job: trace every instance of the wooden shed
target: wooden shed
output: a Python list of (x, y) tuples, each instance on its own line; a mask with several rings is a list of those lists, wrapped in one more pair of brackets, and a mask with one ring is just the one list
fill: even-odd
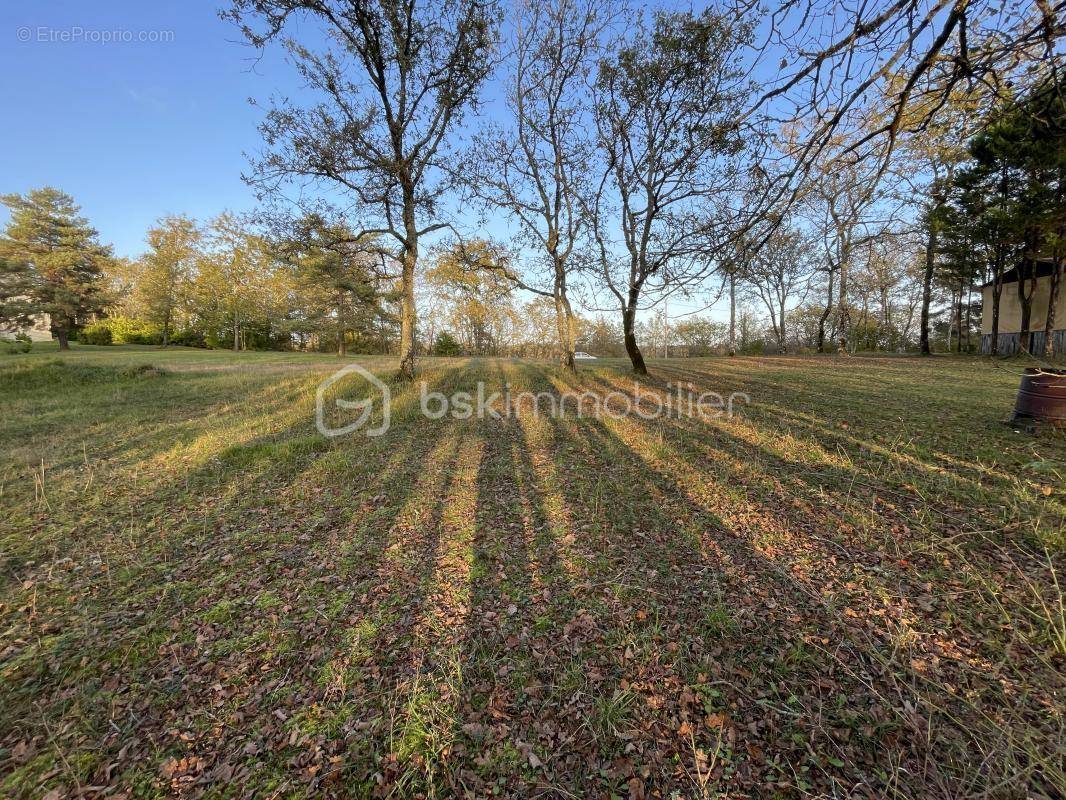
[[(1022, 308), (1018, 293), (1019, 267), (1004, 273), (1000, 301), (997, 353), (1001, 355), (1015, 354), (1019, 351), (1022, 314)], [(1051, 259), (1042, 259), (1036, 262), (1037, 281), (1032, 300), (1030, 327), (1030, 352), (1042, 355), (1044, 348), (1044, 331), (1049, 305), (1051, 278), (1057, 266)], [(1066, 290), (1065, 277), (1060, 279), (1060, 287), (1055, 311), (1054, 352), (1058, 355), (1066, 354)], [(982, 285), (982, 323), (981, 352), (987, 354), (991, 352), (992, 312), (994, 284), (990, 282)]]

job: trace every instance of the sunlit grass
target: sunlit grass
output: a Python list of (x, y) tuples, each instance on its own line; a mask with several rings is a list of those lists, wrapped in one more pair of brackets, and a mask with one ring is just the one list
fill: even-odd
[[(664, 794), (846, 794), (857, 784), (891, 787), (901, 796), (1008, 792), (1052, 797), (1061, 786), (1062, 594), (1066, 439), (1057, 432), (1020, 433), (1005, 424), (1018, 375), (977, 359), (746, 358), (656, 362), (640, 392), (667, 392), (666, 381), (752, 397), (733, 419), (548, 418), (425, 420), (419, 412), (419, 385), (399, 382), (391, 359), (358, 358), (393, 390), (392, 428), (382, 437), (323, 438), (314, 428), (314, 393), (319, 381), (345, 362), (332, 356), (80, 347), (65, 355), (39, 351), (0, 362), (6, 413), (0, 421), (0, 607), (1, 795), (27, 798), (102, 784), (150, 798), (202, 785), (208, 794), (314, 794), (624, 796), (637, 784)], [(418, 378), (442, 393), (510, 384), (515, 391), (634, 391), (621, 362), (596, 362), (573, 377), (547, 363), (435, 358), (424, 363)]]

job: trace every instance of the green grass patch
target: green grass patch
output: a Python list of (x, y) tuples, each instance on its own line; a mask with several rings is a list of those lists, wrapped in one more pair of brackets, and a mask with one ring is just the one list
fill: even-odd
[(401, 382), (390, 358), (358, 358), (386, 381), (394, 398), (392, 429), (380, 437), (322, 438), (314, 428), (315, 388), (349, 359), (314, 355), (76, 346), (67, 354), (39, 347), (0, 362), (0, 631), (0, 795), (30, 798), (97, 787), (146, 799), (203, 790), (204, 796), (581, 796), (655, 792), (659, 796), (846, 796), (857, 786), (889, 787), (899, 796), (1059, 796), (1066, 787), (1060, 757), (1066, 625), (1063, 614), (1066, 434), (1043, 427), (1032, 433), (1006, 425), (1021, 367), (974, 358), (747, 358), (655, 361), (641, 392), (666, 391), (666, 382), (752, 398), (734, 418), (426, 419), (419, 413), (420, 380), (431, 390), (539, 392), (634, 390), (624, 363), (603, 358), (572, 376), (547, 363), (499, 359), (425, 359), (415, 384)]

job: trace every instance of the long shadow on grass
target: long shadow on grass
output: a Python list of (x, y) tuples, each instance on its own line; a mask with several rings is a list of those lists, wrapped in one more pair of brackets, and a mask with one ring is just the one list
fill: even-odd
[[(923, 441), (936, 432), (911, 437), (902, 451), (884, 435), (891, 431), (891, 414), (882, 427), (864, 416), (884, 403), (862, 405), (863, 418), (850, 426), (833, 422), (833, 413), (823, 408), (820, 416), (771, 402), (781, 395), (781, 387), (766, 385), (766, 391), (756, 391), (757, 382), (749, 382), (740, 387), (752, 393), (753, 407), (741, 409), (741, 417), (751, 420), (751, 428), (715, 425), (724, 432), (731, 431), (731, 435), (721, 437), (717, 445), (730, 456), (741, 456), (746, 464), (761, 463), (764, 454), (783, 469), (769, 473), (789, 482), (803, 481), (808, 489), (795, 494), (815, 503), (827, 490), (846, 500), (844, 527), (862, 526), (876, 503), (878, 518), (895, 517), (898, 530), (927, 528), (929, 513), (936, 514), (944, 528), (973, 527), (982, 531), (1016, 522), (1019, 505), (1028, 517), (1045, 520), (1044, 531), (1054, 532), (1057, 520), (1065, 519), (1066, 510), (1056, 498), (1044, 496), (1019, 483), (1018, 475), (989, 469), (948, 454), (922, 454), (913, 440)], [(711, 376), (671, 365), (667, 379), (685, 378), (699, 390), (713, 389), (725, 392), (737, 386), (714, 386)], [(788, 450), (813, 450), (812, 459), (787, 457)], [(1039, 535), (1033, 537), (1038, 552), (1028, 560), (1038, 564), (1044, 559)], [(918, 406), (919, 390), (911, 388), (907, 406)], [(666, 385), (655, 378), (646, 385), (665, 391)], [(1000, 508), (1005, 491), (1011, 500), (1011, 508)], [(750, 441), (757, 427), (762, 441)], [(1048, 453), (1055, 453), (1054, 442), (1047, 442)], [(847, 467), (833, 466), (833, 462), (847, 461)], [(849, 418), (856, 414), (851, 404), (847, 409)], [(800, 392), (799, 404), (802, 408), (806, 394)], [(992, 431), (992, 436), (1007, 436), (1006, 432)], [(1006, 453), (1012, 440), (1003, 438)], [(774, 430), (781, 432), (776, 442), (771, 435)], [(1016, 453), (1015, 458), (1034, 458)]]
[[(574, 431), (589, 459), (570, 474), (577, 485), (583, 473), (624, 465), (600, 487), (606, 494), (600, 510), (606, 529), (600, 573), (612, 586), (612, 592), (637, 615), (643, 604), (646, 618), (619, 636), (634, 660), (622, 666), (643, 705), (638, 730), (650, 728), (669, 744), (644, 755), (664, 768), (674, 757), (695, 768), (695, 745), (684, 736), (686, 717), (676, 713), (674, 704), (681, 702), (697, 745), (708, 753), (718, 746), (736, 770), (740, 786), (753, 781), (796, 781), (787, 769), (804, 767), (831, 784), (837, 776), (827, 760), (840, 757), (839, 742), (827, 730), (843, 721), (827, 713), (822, 725), (802, 725), (803, 710), (824, 708), (851, 681), (820, 664), (812, 645), (818, 636), (839, 640), (838, 624), (815, 609), (710, 509), (693, 501), (681, 485), (652, 469), (601, 422), (587, 420)], [(870, 780), (860, 764), (853, 763), (850, 779)], [(783, 759), (788, 766), (779, 775), (773, 772)], [(873, 750), (867, 745), (858, 752), (867, 759)], [(696, 696), (685, 709), (686, 691)], [(646, 590), (633, 594), (632, 585)]]
[[(763, 724), (758, 741), (795, 751), (794, 735), (816, 747), (825, 743), (785, 713), (774, 715), (760, 709), (759, 702), (789, 704), (774, 681), (800, 670), (781, 672), (782, 664), (810, 662), (795, 620), (780, 619), (755, 603), (737, 603), (736, 598), (766, 589), (748, 585), (755, 567), (725, 550), (716, 555), (702, 551), (694, 534), (709, 526), (720, 536), (729, 535), (720, 519), (684, 500), (684, 495), (643, 464), (598, 421), (521, 420), (520, 425), (530, 459), (550, 452), (551, 464), (518, 463), (515, 476), (532, 470), (537, 491), (527, 498), (519, 488), (517, 506), (509, 513), (499, 506), (517, 490), (487, 478), (497, 471), (486, 468), (482, 502), (487, 527), (479, 521), (481, 568), (470, 619), (468, 679), (476, 685), (470, 704), (475, 719), (463, 747), (484, 754), (480, 780), (527, 792), (532, 785), (574, 793), (625, 791), (630, 781), (641, 781), (637, 763), (651, 770), (656, 790), (692, 791), (698, 749), (718, 746), (717, 779), (728, 760), (744, 785), (751, 785), (767, 767), (765, 757), (739, 751), (739, 725)], [(540, 563), (557, 564), (546, 599), (541, 591)], [(835, 690), (840, 681), (810, 670), (804, 678), (814, 688), (820, 676)], [(560, 530), (555, 492), (564, 504), (568, 526)], [(823, 636), (832, 626), (819, 617), (808, 626)], [(551, 385), (543, 375), (526, 376), (535, 388)], [(738, 707), (761, 715), (754, 720), (739, 719)], [(767, 570), (757, 581), (773, 585), (776, 576)], [(541, 511), (527, 518), (530, 501)], [(800, 748), (797, 770), (808, 754)], [(529, 536), (540, 527), (551, 535)]]
[[(381, 760), (397, 744), (386, 740), (395, 735), (395, 726), (381, 725), (382, 711), (403, 715), (404, 709), (395, 705), (417, 668), (409, 657), (416, 626), (426, 613), (427, 595), (434, 583), (441, 541), (442, 519), (451, 483), (463, 444), (455, 427), (425, 424), (416, 417), (408, 428), (401, 422), (379, 448), (354, 441), (339, 451), (366, 459), (374, 452), (386, 459), (362, 493), (363, 506), (343, 509), (352, 499), (346, 485), (345, 458), (324, 465), (336, 451), (325, 453), (303, 473), (312, 476), (310, 491), (287, 516), (303, 508), (315, 516), (322, 505), (341, 504), (341, 510), (318, 521), (312, 534), (298, 535), (283, 555), (291, 569), (282, 571), (272, 601), (298, 620), (271, 643), (273, 657), (266, 677), (286, 683), (270, 686), (267, 697), (242, 686), (242, 701), (233, 711), (265, 721), (250, 737), (245, 725), (231, 746), (255, 747), (255, 753), (274, 751), (275, 771), (291, 776), (293, 766), (308, 770), (300, 778), (314, 787), (339, 782), (369, 786)], [(218, 742), (207, 740), (201, 752), (217, 756)], [(248, 557), (257, 563), (259, 543), (245, 545)], [(253, 662), (245, 673), (254, 675), (264, 669)], [(244, 665), (248, 654), (241, 651), (236, 657)], [(276, 566), (264, 564), (272, 580)], [(329, 770), (323, 759), (339, 759)], [(259, 758), (246, 759), (251, 767), (259, 764)]]
[[(714, 362), (712, 374), (673, 364), (659, 370), (666, 380), (684, 379), (703, 389), (721, 391), (723, 387), (709, 382), (717, 375), (724, 375), (753, 397), (754, 405), (748, 413), (777, 427), (807, 431), (829, 454), (843, 448), (854, 454), (869, 449), (896, 468), (940, 482), (946, 469), (965, 491), (981, 491), (980, 479), (992, 476), (1009, 484), (1016, 476), (936, 450), (936, 434), (947, 424), (982, 439), (1001, 438), (1005, 446), (1012, 444), (1008, 430), (999, 424), (1006, 412), (987, 414), (998, 406), (985, 398), (992, 392), (977, 394), (972, 381), (959, 384), (957, 392), (951, 393), (942, 370), (920, 368), (912, 361), (891, 380), (885, 380), (881, 363), (874, 381), (851, 360), (829, 370), (823, 361), (794, 377), (786, 374), (782, 381), (781, 368), (770, 369), (773, 381), (762, 374), (767, 370), (757, 368), (738, 374), (735, 365)], [(901, 453), (898, 442), (882, 444), (871, 441), (874, 433), (885, 434), (904, 423), (910, 436)], [(865, 441), (847, 426), (848, 421), (856, 431), (864, 429), (872, 433)], [(1047, 449), (1053, 455), (1057, 446), (1048, 440)], [(854, 377), (838, 374), (845, 366)], [(874, 391), (879, 402), (867, 402)], [(918, 443), (928, 452), (922, 453), (914, 444)], [(878, 421), (887, 426), (877, 429)], [(986, 428), (987, 434), (975, 433)]]
[[(305, 729), (328, 728), (336, 741), (348, 742), (336, 768), (323, 773), (323, 785), (359, 786), (368, 793), (378, 781), (405, 792), (432, 777), (432, 768), (441, 751), (440, 720), (455, 699), (447, 688), (454, 665), (453, 631), (465, 612), (469, 590), (466, 519), (473, 517), (474, 488), (481, 465), (481, 437), (474, 424), (449, 421), (421, 422), (417, 430), (406, 430), (405, 438), (439, 438), (441, 445), (418, 461), (414, 481), (419, 488), (390, 531), (377, 567), (361, 586), (362, 592), (347, 621), (347, 630), (320, 671), (318, 682), (326, 685), (320, 702), (299, 720)], [(475, 376), (462, 372), (450, 388), (471, 382)]]
[[(365, 450), (355, 443), (308, 452), (302, 470), (270, 469), (245, 478), (238, 467), (255, 465), (236, 457), (221, 471), (212, 463), (188, 483), (210, 516), (181, 520), (137, 542), (134, 563), (94, 580), (83, 600), (69, 610), (63, 634), (27, 647), (4, 671), (16, 691), (6, 696), (14, 725), (5, 732), (5, 743), (32, 742), (72, 717), (81, 721), (60, 742), (66, 761), (80, 764), (81, 775), (64, 776), (91, 784), (161, 780), (175, 788), (200, 781), (225, 780), (232, 770), (288, 770), (283, 755), (312, 769), (324, 756), (347, 750), (339, 729), (303, 731), (298, 711), (321, 700), (331, 688), (328, 677), (316, 682), (316, 674), (335, 660), (335, 650), (348, 646), (341, 623), (365, 630), (364, 619), (384, 628), (396, 616), (391, 606), (419, 604), (418, 593), (430, 578), (423, 568), (443, 505), (435, 487), (418, 484), (435, 451), (444, 471), (457, 443), (441, 450), (448, 428), (436, 426), (405, 436), (401, 429), (390, 443), (401, 450)], [(357, 447), (361, 458), (384, 458), (376, 476), (352, 492), (340, 467)], [(432, 514), (393, 525), (389, 515), (408, 506)], [(319, 757), (290, 751), (321, 735)], [(302, 425), (269, 438), (302, 437)], [(81, 659), (89, 646), (99, 654), (91, 665)], [(396, 574), (382, 575), (385, 561), (398, 564)], [(315, 469), (325, 459), (331, 459), (333, 469)], [(269, 495), (252, 503), (246, 498), (259, 492)], [(351, 504), (337, 514), (336, 503)]]
[[(462, 646), (465, 667), (464, 700), (454, 733), (465, 753), (481, 755), (474, 770), (450, 770), (450, 789), (468, 789), (480, 794), (496, 786), (519, 796), (535, 791), (554, 793), (561, 784), (580, 786), (589, 767), (578, 755), (589, 740), (589, 730), (580, 726), (566, 729), (564, 719), (582, 718), (589, 684), (598, 682), (607, 666), (597, 645), (600, 633), (591, 627), (582, 603), (592, 591), (577, 566), (566, 562), (561, 552), (570, 533), (563, 499), (547, 471), (551, 469), (552, 433), (526, 420), (512, 417), (486, 422), (487, 452), (480, 481), (471, 607)], [(536, 368), (519, 370), (510, 367), (498, 375), (501, 384), (517, 376), (523, 382), (540, 373)]]
[[(718, 785), (768, 794), (777, 791), (883, 792), (876, 770), (897, 768), (885, 751), (914, 765), (876, 671), (850, 644), (846, 623), (809, 599), (726, 520), (730, 495), (701, 495), (681, 477), (702, 474), (706, 450), (674, 448), (676, 437), (696, 434), (673, 425), (655, 456), (654, 430), (646, 424), (626, 433), (600, 420), (423, 421), (401, 415), (393, 432), (379, 443), (301, 444), (307, 430), (298, 426), (248, 440), (191, 476), (195, 498), (161, 529), (135, 541), (144, 558), (107, 589), (101, 576), (79, 610), (81, 628), (45, 645), (59, 671), (34, 675), (19, 714), (29, 716), (28, 701), (41, 698), (50, 730), (60, 730), (64, 718), (81, 721), (56, 741), (88, 783), (157, 785), (178, 792), (201, 786), (302, 784), (308, 791), (368, 794), (377, 786), (406, 796), (417, 792), (626, 793), (634, 780), (663, 791), (697, 792), (703, 772)], [(494, 381), (516, 378), (537, 389), (558, 386), (550, 370), (494, 364)], [(468, 388), (482, 373), (459, 368), (435, 388)], [(77, 664), (91, 640), (107, 666), (86, 671)], [(43, 728), (23, 723), (4, 745)], [(903, 791), (928, 788), (916, 778)]]
[[(674, 483), (674, 476), (692, 478), (698, 483), (707, 476), (708, 456), (713, 457), (715, 451), (692, 445), (692, 440), (700, 441), (709, 435), (734, 440), (728, 449), (733, 453), (740, 452), (761, 465), (761, 471), (775, 475), (770, 497), (759, 491), (754, 496), (754, 518), (745, 524), (744, 542), (733, 536), (723, 537), (719, 542), (736, 555), (738, 545), (742, 546), (737, 561), (753, 566), (759, 583), (776, 583), (759, 562), (772, 563), (768, 555), (753, 550), (746, 542), (747, 537), (760, 535), (759, 527), (772, 523), (776, 517), (786, 517), (800, 521), (799, 530), (819, 530), (819, 519), (806, 509), (793, 507), (788, 489), (791, 471), (802, 468), (803, 464), (787, 463), (773, 454), (734, 437), (720, 426), (709, 432), (691, 421), (671, 423), (669, 427), (681, 427), (679, 435), (671, 435), (669, 444), (664, 440), (654, 441), (653, 424), (632, 418), (610, 426), (617, 429), (634, 428), (640, 431), (635, 438), (630, 434), (626, 436), (626, 445), (638, 452), (646, 467), (657, 471), (659, 483), (674, 484), (663, 493), (668, 498), (676, 493), (697, 498), (697, 502), (705, 507), (708, 502), (729, 504), (729, 493), (713, 492), (705, 499), (702, 488), (690, 481), (685, 485)], [(856, 647), (852, 650), (853, 662), (842, 666), (851, 668), (853, 675), (873, 675), (870, 691), (865, 691), (864, 683), (851, 680), (851, 691), (866, 695), (868, 700), (881, 700), (882, 710), (888, 707), (887, 698), (893, 697), (901, 686), (909, 686), (908, 695), (919, 699), (929, 690), (926, 678), (896, 664), (898, 677), (882, 683), (877, 660), (893, 660), (893, 643), (874, 640), (847, 625), (838, 612), (828, 618), (819, 607), (817, 596), (812, 604), (810, 599), (789, 591), (790, 580), (777, 587), (789, 601), (794, 611), (797, 603), (815, 606), (814, 613), (804, 624), (809, 630), (836, 641), (854, 641)], [(955, 697), (944, 695), (935, 700), (944, 704), (943, 714), (936, 714), (942, 726), (952, 729), (965, 740), (968, 734), (952, 716), (961, 710), (954, 706)], [(946, 776), (971, 760), (956, 752), (940, 776), (934, 770), (927, 778), (946, 782), (939, 784), (942, 789), (957, 778)], [(839, 553), (823, 552), (819, 555), (828, 572), (826, 578), (838, 570), (831, 566), (841, 560)], [(870, 661), (862, 651), (870, 647), (883, 651), (876, 661)], [(814, 541), (807, 541), (808, 557), (816, 554), (825, 547)], [(786, 562), (771, 568), (777, 576), (785, 575), (793, 565)], [(996, 734), (983, 725), (986, 732), (985, 746), (994, 743)], [(861, 604), (861, 597), (855, 596), (852, 603), (864, 614), (870, 609)], [(885, 591), (900, 590), (896, 582), (890, 587), (875, 580)], [(969, 773), (966, 779), (980, 782), (976, 770)], [(910, 766), (912, 770), (921, 768), (921, 760), (915, 759)], [(1014, 781), (1024, 780), (1024, 771), (1013, 776)], [(998, 779), (995, 775), (984, 774), (983, 779), (990, 781)], [(838, 585), (848, 582), (846, 573)], [(751, 492), (746, 489), (741, 496), (750, 496)], [(834, 724), (841, 725), (844, 720), (838, 718)], [(883, 736), (877, 736), (882, 743), (887, 742)], [(884, 763), (870, 766), (887, 767)], [(896, 755), (900, 756), (903, 750), (896, 750)], [(849, 563), (853, 561), (850, 557), (843, 560)], [(775, 493), (779, 499), (771, 500)], [(848, 713), (854, 709), (849, 704)], [(810, 684), (810, 676), (804, 682)]]
[[(901, 458), (855, 436), (846, 441), (805, 414), (798, 427), (814, 432), (823, 449), (809, 458), (788, 454), (803, 453), (812, 447), (807, 441), (794, 438), (789, 426), (798, 422), (790, 411), (776, 411), (770, 420), (764, 411), (749, 424), (680, 419), (672, 423), (672, 444), (692, 462), (715, 463), (722, 458), (733, 461), (733, 481), (754, 481), (753, 494), (774, 498), (805, 531), (822, 531), (834, 541), (816, 535), (808, 545), (824, 551), (826, 544), (839, 551), (846, 546), (851, 561), (858, 551), (867, 555), (871, 569), (894, 572), (893, 584), (908, 583), (914, 596), (927, 594), (916, 584), (940, 581), (941, 559), (920, 554), (927, 543), (920, 533), (929, 526), (931, 513), (945, 529), (996, 530), (1015, 519), (998, 508), (999, 496), (976, 482), (951, 474), (964, 490), (966, 506), (962, 511), (936, 497), (944, 472), (911, 458)], [(1028, 503), (1027, 516), (1043, 520), (1048, 531), (1062, 515), (1053, 503), (1042, 497)], [(1035, 575), (1045, 572), (1048, 564), (1040, 547), (1028, 554), (1027, 571)], [(847, 454), (848, 467), (826, 463), (831, 455)], [(998, 554), (992, 552), (993, 561), (985, 565), (996, 575)], [(1020, 558), (1023, 542), (1012, 538), (1013, 549)], [(907, 567), (904, 571), (892, 567), (905, 556)], [(828, 449), (827, 438), (837, 444), (836, 454)], [(782, 431), (776, 441), (771, 434), (776, 428)], [(983, 509), (980, 499), (996, 505)], [(885, 593), (899, 593), (897, 584)], [(887, 552), (894, 555), (886, 565)], [(914, 487), (923, 486), (924, 495)], [(1048, 586), (1054, 581), (1046, 574)]]

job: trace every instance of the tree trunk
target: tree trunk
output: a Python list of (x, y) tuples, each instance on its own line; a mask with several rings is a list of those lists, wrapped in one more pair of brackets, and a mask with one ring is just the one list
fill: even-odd
[(344, 299), (343, 292), (338, 292), (337, 301), (337, 315), (338, 323), (337, 340), (338, 356), (342, 357), (346, 355), (346, 326), (343, 312), (344, 304)]
[(962, 313), (963, 293), (963, 287), (960, 282), (958, 293), (958, 299), (955, 305), (956, 354), (961, 354), (962, 350), (962, 323), (963, 317)]
[(966, 332), (966, 350), (969, 354), (972, 350), (971, 329), (972, 291), (970, 284), (967, 282), (966, 293), (966, 318), (965, 322)]
[(169, 341), (169, 337), (170, 319), (168, 314), (164, 319), (162, 333), (162, 346), (164, 349), (168, 347)]
[(565, 288), (557, 286), (554, 297), (556, 314), (557, 332), (560, 348), (560, 360), (563, 366), (572, 371), (576, 371), (576, 361), (574, 356), (575, 342), (575, 326), (572, 307), (565, 293)]
[[(1033, 295), (1035, 291), (1037, 280), (1036, 260), (1035, 249), (1032, 245), (1036, 233), (1030, 228), (1025, 234), (1025, 251), (1023, 255), (1022, 266), (1017, 285), (1018, 296), (1021, 307), (1021, 319), (1019, 337), (1019, 348), (1021, 352), (1030, 353), (1030, 330)], [(1027, 282), (1029, 286), (1028, 292), (1026, 288)]]
[(62, 351), (69, 350), (69, 329), (66, 327), (56, 327), (55, 333), (59, 343), (59, 349)]
[(418, 255), (418, 236), (414, 215), (415, 203), (413, 186), (404, 190), (404, 206), (403, 213), (406, 239), (404, 243), (402, 258), (401, 293), (401, 323), (399, 353), (400, 362), (399, 367), (401, 377), (408, 380), (413, 379), (415, 374), (415, 354), (416, 312), (414, 288), (416, 267)]
[(635, 336), (635, 316), (639, 289), (630, 289), (629, 302), (623, 314), (623, 326), (625, 347), (635, 373), (641, 375), (649, 374)]
[(1050, 278), (1049, 295), (1049, 301), (1045, 326), (1045, 334), (1043, 356), (1049, 359), (1054, 356), (1054, 333), (1056, 321), (1056, 308), (1058, 301), (1062, 274), (1064, 266), (1062, 257), (1058, 256)]
[(993, 356), (998, 355), (999, 321), (1002, 290), (1002, 281), (1004, 254), (1002, 246), (997, 246), (993, 268), (994, 272), (993, 279), (991, 337), (989, 354)]
[(783, 355), (786, 351), (786, 340), (785, 317), (786, 312), (785, 307), (785, 301), (783, 297), (781, 298), (779, 310), (779, 352)]
[(576, 343), (576, 325), (575, 316), (568, 298), (564, 294), (563, 298), (564, 304), (566, 335), (567, 361), (566, 366), (572, 370), (576, 371), (576, 360), (574, 355)]
[(730, 356), (736, 356), (736, 338), (735, 334), (736, 330), (736, 282), (735, 273), (731, 272), (729, 276), (729, 289), (730, 309), (729, 332), (729, 338), (728, 347)]
[(818, 352), (825, 353), (826, 325), (834, 304), (834, 271), (830, 269), (828, 275), (828, 293), (826, 306), (819, 320), (817, 339), (817, 348)]
[(848, 266), (846, 260), (842, 259), (840, 265), (840, 278), (838, 304), (838, 355), (848, 355), (848, 329), (850, 325), (850, 312), (848, 307), (847, 288), (847, 272)]
[(925, 265), (922, 288), (922, 300), (920, 324), (920, 351), (922, 355), (931, 355), (930, 338), (930, 311), (932, 282), (934, 273), (935, 257), (937, 245), (937, 229), (934, 221), (931, 217), (927, 223), (929, 228), (926, 246)]
[(403, 260), (401, 286), (401, 323), (399, 351), (401, 376), (407, 379), (413, 379), (415, 367), (415, 355), (414, 340), (416, 320), (414, 285), (415, 258), (412, 254), (406, 253)]
[(234, 352), (238, 352), (240, 348), (240, 331), (239, 314), (235, 312), (234, 317), (233, 350)]

